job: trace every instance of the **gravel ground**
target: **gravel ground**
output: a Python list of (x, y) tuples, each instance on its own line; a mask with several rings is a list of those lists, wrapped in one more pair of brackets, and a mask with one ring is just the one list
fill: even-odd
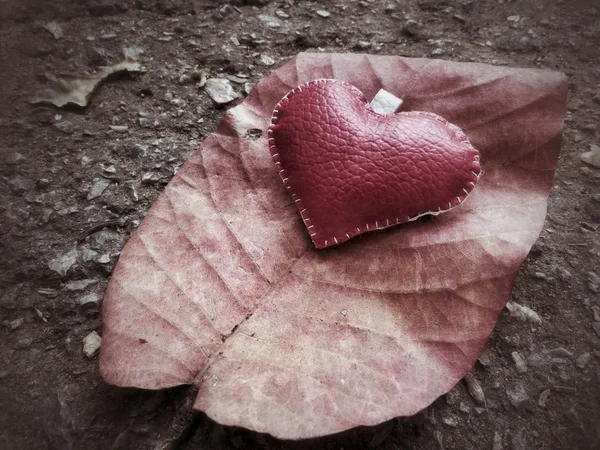
[[(152, 449), (187, 430), (177, 449), (219, 448), (552, 449), (600, 449), (600, 169), (581, 161), (580, 155), (600, 143), (600, 54), (597, 37), (600, 33), (600, 6), (593, 1), (424, 0), (390, 1), (304, 1), (76, 0), (0, 0), (0, 187), (1, 228), (0, 297), (0, 449)], [(301, 50), (402, 55), (559, 70), (568, 74), (570, 91), (563, 146), (545, 228), (519, 274), (511, 301), (529, 307), (542, 318), (539, 324), (504, 313), (474, 371), (487, 398), (484, 406), (476, 403), (462, 382), (418, 416), (305, 442), (286, 442), (240, 429), (222, 427), (201, 414), (191, 421), (183, 407), (189, 391), (185, 387), (155, 393), (106, 386), (99, 377), (95, 349), (101, 329), (100, 306), (103, 292), (123, 246), (165, 184), (201, 141), (214, 130), (225, 109), (241, 102), (252, 85)], [(92, 74), (123, 60), (123, 50), (145, 67), (143, 72), (112, 75), (95, 91), (88, 106), (61, 108), (28, 104), (27, 99), (61, 73)], [(226, 78), (238, 98), (222, 106), (207, 95), (206, 78)]]

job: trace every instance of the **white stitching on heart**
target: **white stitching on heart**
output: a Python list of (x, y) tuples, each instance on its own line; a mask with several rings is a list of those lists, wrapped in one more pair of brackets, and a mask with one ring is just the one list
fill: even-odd
[[(302, 92), (302, 88), (317, 84), (333, 83), (335, 82), (344, 84), (353, 90), (361, 99), (365, 101), (365, 106), (374, 114), (380, 114), (373, 111), (366, 98), (362, 92), (356, 87), (344, 81), (333, 79), (317, 79), (305, 83), (293, 89), (282, 98), (275, 107), (272, 114), (270, 126), (267, 131), (269, 148), (272, 157), (277, 167), (281, 167), (280, 161), (278, 161), (279, 155), (275, 147), (275, 140), (272, 136), (273, 128), (276, 124), (278, 117), (280, 108), (293, 95), (297, 92)], [(459, 141), (475, 150), (469, 139), (459, 127), (449, 122), (437, 114), (425, 111), (406, 111), (398, 114), (409, 115), (426, 116), (435, 119), (454, 132)], [(453, 207), (450, 201), (447, 208), (443, 210), (439, 206), (437, 211), (429, 211), (413, 217), (407, 217), (404, 222), (412, 222), (426, 215), (432, 215), (436, 216), (461, 205), (471, 192), (463, 188), (462, 190), (466, 193), (463, 198), (457, 197), (458, 203)], [(292, 197), (300, 212), (302, 220), (306, 223), (311, 222), (307, 229), (315, 227), (309, 217), (304, 217), (304, 214), (307, 210), (301, 200), (296, 194), (292, 192)], [(289, 178), (285, 177), (285, 169), (280, 169), (279, 174), (287, 190), (291, 190), (293, 188), (288, 184)], [(475, 181), (468, 181), (473, 189), (479, 178), (484, 174), (480, 166), (480, 173), (470, 172), (476, 177)], [(400, 223), (398, 216), (395, 224), (390, 224), (388, 219), (386, 219), (387, 226), (379, 228), (377, 220), (375, 223), (375, 229), (381, 230)], [(337, 245), (350, 239), (349, 233), (345, 233), (346, 238), (340, 237), (340, 242), (335, 236), (332, 238)], [(319, 232), (309, 233), (314, 244), (317, 248), (321, 248), (313, 239)], [(324, 240), (324, 247), (327, 247), (328, 242), (331, 238)], [(479, 162), (479, 155), (475, 155), (474, 161)], [(368, 222), (365, 226), (367, 231), (371, 231)], [(357, 227), (357, 235), (361, 234), (360, 227)]]

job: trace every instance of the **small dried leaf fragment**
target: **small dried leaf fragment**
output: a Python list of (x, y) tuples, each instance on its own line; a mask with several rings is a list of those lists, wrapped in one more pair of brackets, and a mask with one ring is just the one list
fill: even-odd
[(52, 79), (52, 86), (42, 90), (28, 100), (32, 104), (43, 103), (50, 103), (60, 107), (70, 104), (74, 104), (82, 107), (86, 107), (94, 91), (102, 81), (111, 75), (120, 72), (138, 72), (142, 70), (140, 63), (131, 59), (126, 59), (120, 63), (105, 68), (96, 74), (92, 75), (65, 75)]

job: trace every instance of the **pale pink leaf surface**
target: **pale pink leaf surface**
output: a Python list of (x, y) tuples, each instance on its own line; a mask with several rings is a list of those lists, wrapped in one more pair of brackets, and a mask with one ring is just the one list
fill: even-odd
[[(167, 186), (124, 249), (105, 296), (103, 307), (103, 341), (100, 357), (101, 374), (109, 384), (154, 389), (196, 382), (200, 387), (195, 407), (222, 424), (240, 426), (288, 439), (310, 438), (417, 413), (449, 390), (465, 375), (481, 352), (510, 293), (517, 269), (540, 233), (560, 147), (567, 88), (564, 75), (547, 71), (396, 57), (302, 53), (261, 81), (244, 103), (227, 112), (216, 133), (207, 138)], [(267, 146), (266, 132), (274, 106), (293, 87), (316, 78), (337, 78), (355, 84), (370, 100), (381, 87), (404, 99), (403, 110), (434, 111), (462, 128), (482, 154), (483, 175), (476, 188), (461, 207), (426, 222), (416, 222), (358, 238), (331, 249), (314, 251), (295, 207), (280, 180)], [(243, 137), (248, 129), (263, 129), (262, 137), (254, 141)]]

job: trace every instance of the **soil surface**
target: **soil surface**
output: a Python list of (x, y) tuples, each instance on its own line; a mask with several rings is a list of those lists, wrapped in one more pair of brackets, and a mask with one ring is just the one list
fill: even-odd
[[(72, 0), (0, 0), (0, 252), (0, 449), (121, 449), (184, 448), (346, 449), (359, 448), (408, 449), (600, 449), (600, 169), (582, 162), (579, 155), (600, 142), (600, 5), (593, 1), (423, 0), (310, 1)], [(106, 385), (98, 375), (97, 355), (85, 355), (83, 340), (93, 332), (101, 333), (100, 300), (122, 247), (167, 182), (200, 142), (214, 130), (225, 109), (240, 102), (253, 84), (300, 50), (400, 55), (561, 70), (568, 75), (570, 91), (563, 146), (544, 230), (521, 270), (510, 300), (536, 311), (542, 323), (523, 321), (505, 311), (473, 372), (485, 392), (486, 404), (477, 404), (463, 382), (418, 416), (304, 442), (286, 442), (245, 430), (220, 426), (201, 414), (193, 419), (184, 407), (190, 393), (186, 387), (159, 392), (120, 389)], [(62, 73), (85, 74), (122, 61), (124, 48), (144, 66), (145, 72), (110, 76), (93, 94), (87, 108), (29, 105), (27, 99)], [(228, 77), (239, 98), (224, 106), (215, 104), (202, 85), (206, 77)]]

